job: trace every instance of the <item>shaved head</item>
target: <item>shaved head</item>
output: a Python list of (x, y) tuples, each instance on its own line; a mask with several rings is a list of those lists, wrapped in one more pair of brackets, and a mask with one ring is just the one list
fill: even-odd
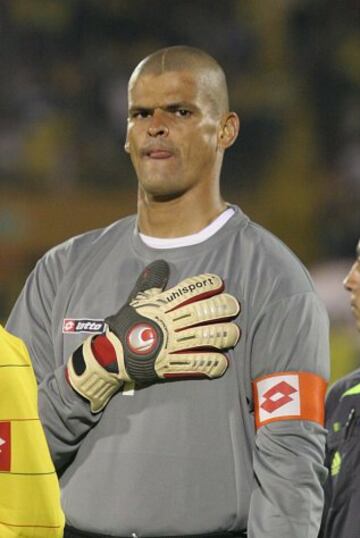
[(184, 71), (189, 72), (200, 79), (202, 87), (212, 104), (215, 115), (221, 115), (229, 112), (229, 105), (228, 92), (225, 74), (222, 68), (214, 58), (202, 50), (193, 47), (185, 46), (174, 46), (159, 50), (148, 56), (139, 63), (131, 75), (129, 82), (129, 92), (138, 79), (144, 75), (160, 75), (167, 72), (174, 71)]

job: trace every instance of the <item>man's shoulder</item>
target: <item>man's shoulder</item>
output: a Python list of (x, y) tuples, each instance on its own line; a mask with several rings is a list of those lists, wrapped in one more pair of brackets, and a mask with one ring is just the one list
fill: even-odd
[(7, 331), (5, 328), (0, 325), (0, 364), (4, 365), (19, 366), (30, 365), (30, 360), (24, 343), (21, 339)]
[(258, 223), (251, 220), (249, 220), (247, 231), (249, 238), (254, 242), (258, 249), (259, 257), (265, 260), (277, 260), (303, 268), (303, 264), (298, 257), (284, 241), (277, 236), (271, 231), (267, 229)]
[(326, 427), (331, 429), (331, 423), (334, 421), (335, 413), (343, 414), (343, 410), (348, 413), (349, 406), (354, 406), (359, 409), (360, 401), (359, 397), (360, 395), (360, 369), (357, 369), (336, 381), (329, 389), (326, 399)]
[(89, 260), (103, 259), (114, 247), (119, 242), (130, 235), (133, 231), (135, 224), (135, 216), (129, 216), (116, 221), (105, 227), (88, 231), (70, 238), (48, 250), (37, 262), (35, 270), (41, 280), (45, 280), (54, 283), (59, 283), (70, 269), (74, 275), (79, 270), (86, 265)]
[(240, 235), (239, 246), (239, 258), (246, 262), (249, 267), (249, 276), (252, 280), (257, 277), (265, 283), (268, 281), (272, 288), (276, 287), (278, 291), (285, 295), (292, 295), (297, 293), (310, 292), (314, 291), (312, 280), (307, 270), (296, 254), (278, 237), (268, 229), (248, 218), (245, 226), (239, 228)]
[(60, 258), (64, 256), (74, 255), (78, 256), (90, 249), (99, 248), (104, 244), (108, 243), (110, 244), (119, 239), (124, 234), (133, 229), (136, 217), (132, 215), (120, 219), (104, 227), (87, 231), (72, 237), (53, 247), (45, 253), (45, 258)]
[(344, 376), (335, 382), (330, 388), (328, 394), (328, 401), (334, 398), (338, 399), (342, 397), (347, 394), (351, 394), (357, 387), (359, 385), (358, 393), (360, 394), (360, 368), (355, 370)]

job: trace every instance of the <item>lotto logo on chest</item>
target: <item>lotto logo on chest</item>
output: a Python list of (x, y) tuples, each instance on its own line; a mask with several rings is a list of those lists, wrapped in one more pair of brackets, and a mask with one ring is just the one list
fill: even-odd
[(80, 319), (66, 318), (63, 320), (62, 333), (65, 334), (76, 334), (80, 333), (91, 334), (99, 334), (105, 332), (105, 324), (104, 320), (98, 319)]

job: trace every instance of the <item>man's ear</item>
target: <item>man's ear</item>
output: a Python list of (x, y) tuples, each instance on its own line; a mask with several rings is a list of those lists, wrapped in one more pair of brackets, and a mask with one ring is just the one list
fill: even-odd
[(219, 147), (224, 150), (231, 146), (235, 141), (238, 135), (240, 128), (240, 120), (238, 116), (235, 112), (230, 112), (224, 116), (222, 120), (222, 124), (221, 128), (219, 132)]

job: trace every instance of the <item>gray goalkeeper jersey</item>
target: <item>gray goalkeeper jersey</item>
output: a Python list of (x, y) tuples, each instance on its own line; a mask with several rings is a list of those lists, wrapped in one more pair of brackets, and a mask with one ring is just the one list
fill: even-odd
[[(92, 231), (71, 239), (51, 250), (39, 261), (27, 281), (10, 317), (7, 329), (26, 340), (39, 384), (40, 413), (55, 464), (61, 475), (62, 501), (68, 524), (82, 530), (117, 536), (157, 537), (248, 530), (249, 538), (316, 538), (320, 521), (323, 499), (321, 484), (327, 475), (323, 466), (325, 430), (312, 420), (285, 420), (268, 422), (255, 431), (252, 380), (278, 372), (309, 372), (328, 378), (328, 319), (307, 272), (293, 254), (274, 236), (249, 219), (235, 206), (235, 214), (220, 230), (200, 244), (175, 249), (157, 250), (144, 245), (136, 230), (136, 216), (125, 218), (104, 229)], [(88, 334), (102, 331), (104, 317), (117, 311), (129, 295), (138, 275), (149, 262), (160, 258), (168, 260), (171, 272), (169, 287), (187, 277), (206, 272), (216, 273), (224, 279), (227, 291), (240, 299), (241, 311), (236, 322), (241, 326), (242, 336), (234, 351), (229, 352), (230, 366), (222, 378), (214, 380), (191, 380), (163, 382), (136, 391), (129, 385), (113, 397), (103, 412), (97, 415), (91, 414), (88, 403), (72, 390), (65, 379), (64, 366), (69, 356)], [(278, 415), (284, 402), (293, 398), (281, 390), (267, 398)]]

